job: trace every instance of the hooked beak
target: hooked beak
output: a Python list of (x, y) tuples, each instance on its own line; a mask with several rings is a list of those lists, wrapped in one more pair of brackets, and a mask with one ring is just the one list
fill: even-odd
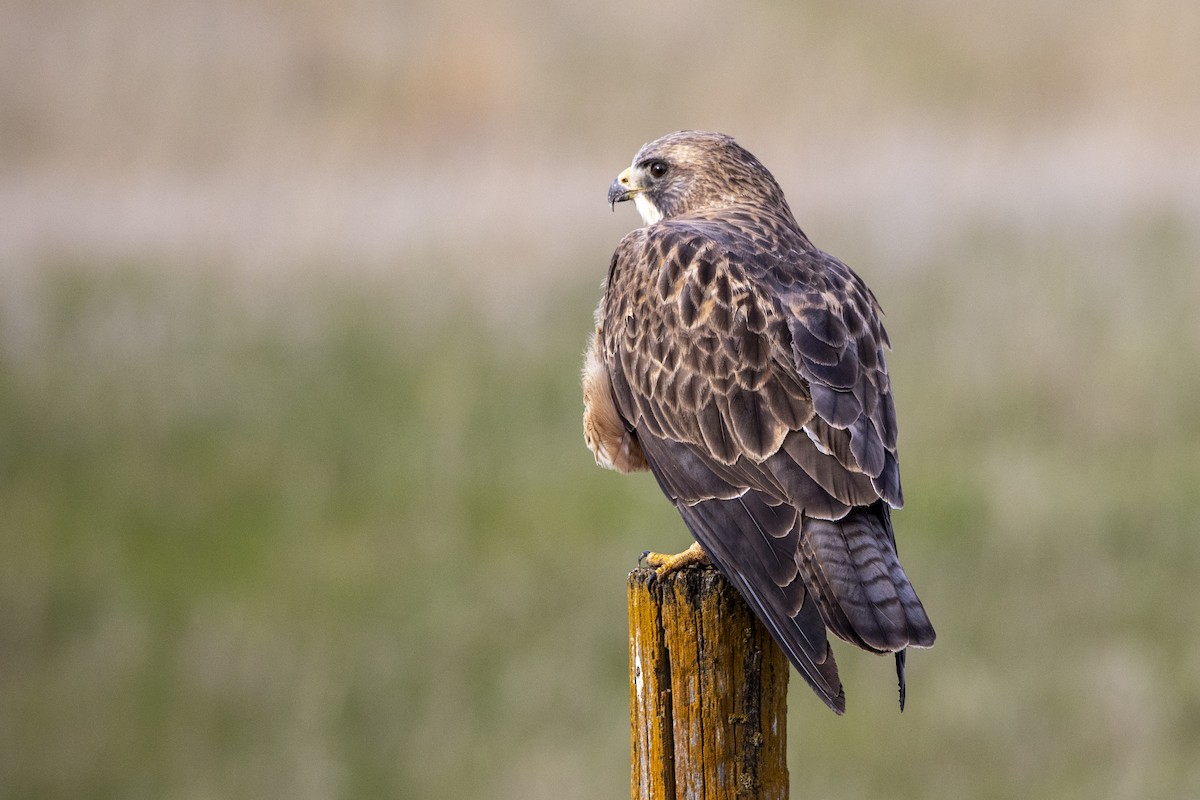
[(631, 182), (631, 168), (626, 168), (613, 182), (610, 187), (608, 193), (608, 201), (613, 210), (615, 210), (615, 204), (619, 202), (623, 202), (631, 199), (638, 190), (632, 187)]

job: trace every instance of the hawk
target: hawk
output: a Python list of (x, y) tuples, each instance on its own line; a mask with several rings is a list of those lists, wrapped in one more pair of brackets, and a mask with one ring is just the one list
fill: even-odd
[(846, 265), (815, 247), (798, 226), (776, 180), (762, 164), (728, 135), (681, 130), (644, 145), (608, 190), (610, 206), (632, 199), (646, 225), (624, 236), (612, 258), (583, 369), (585, 441), (600, 465), (622, 472), (650, 470), (697, 542), (681, 555), (643, 554), (660, 576), (692, 563), (711, 560), (740, 592), (817, 695), (836, 713), (844, 713), (845, 698), (826, 630), (872, 653), (894, 653), (903, 710), (905, 648), (933, 646), (935, 632), (898, 559), (889, 511), (903, 503), (897, 456), (896, 420), (884, 349), (890, 346), (877, 300), (861, 278)]

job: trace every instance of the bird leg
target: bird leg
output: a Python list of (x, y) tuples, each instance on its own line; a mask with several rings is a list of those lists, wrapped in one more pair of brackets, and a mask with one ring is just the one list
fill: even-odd
[(675, 571), (694, 565), (708, 565), (712, 563), (708, 556), (699, 543), (695, 542), (686, 550), (677, 554), (665, 554), (647, 551), (642, 554), (642, 559), (649, 566), (655, 569), (657, 579), (663, 578)]

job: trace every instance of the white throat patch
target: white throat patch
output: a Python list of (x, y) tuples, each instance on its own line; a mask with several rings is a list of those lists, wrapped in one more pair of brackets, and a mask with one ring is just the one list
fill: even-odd
[(645, 224), (652, 225), (658, 222), (662, 219), (662, 213), (640, 192), (633, 197), (637, 209)]

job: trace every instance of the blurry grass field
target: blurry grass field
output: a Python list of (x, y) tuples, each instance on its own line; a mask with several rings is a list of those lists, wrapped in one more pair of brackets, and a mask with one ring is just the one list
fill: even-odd
[[(576, 379), (579, 334), (528, 354), (514, 343), (492, 344), (459, 313), (428, 330), (406, 323), (403, 308), (373, 300), (364, 286), (335, 297), (317, 290), (270, 308), (243, 308), (211, 285), (176, 284), (134, 267), (99, 278), (67, 269), (48, 275), (40, 289), (31, 336), (3, 360), (3, 529), (4, 755), (0, 783), (13, 796), (189, 796), (184, 787), (215, 796), (456, 796), (493, 785), (524, 759), (496, 743), (518, 738), (566, 780), (579, 769), (580, 740), (607, 743), (608, 770), (620, 770), (624, 710), (601, 701), (623, 695), (622, 571), (633, 559), (610, 534), (634, 535), (613, 485), (590, 480), (589, 458), (579, 444)], [(608, 704), (608, 725), (595, 717)]]
[[(100, 269), (62, 263), (45, 268), (20, 304), (7, 299), (0, 376), (0, 795), (7, 797), (609, 797), (626, 792), (628, 750), (624, 578), (642, 548), (684, 546), (687, 536), (650, 478), (624, 478), (596, 469), (580, 440), (577, 365), (598, 290), (593, 282), (527, 311), (528, 325), (506, 337), (444, 285), (445, 309), (421, 308), (433, 289), (367, 281), (302, 280), (251, 301), (222, 282), (131, 265)], [(1200, 573), (1200, 413), (1197, 392), (1196, 234), (1166, 216), (1113, 233), (1112, 264), (1098, 265), (1072, 245), (977, 233), (917, 274), (868, 274), (890, 315), (908, 507), (896, 517), (903, 556), (941, 634), (936, 648), (910, 658), (910, 710), (896, 714), (890, 662), (841, 648), (850, 712), (836, 720), (793, 681), (790, 769), (805, 797), (1188, 797), (1200, 792), (1200, 651), (1196, 578)], [(1129, 280), (1120, 293), (1096, 289), (1106, 280)]]

